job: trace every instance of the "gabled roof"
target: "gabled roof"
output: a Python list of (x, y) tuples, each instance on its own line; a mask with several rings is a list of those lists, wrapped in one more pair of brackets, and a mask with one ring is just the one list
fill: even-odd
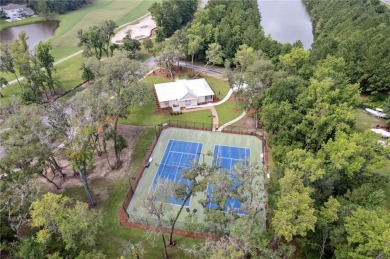
[(179, 80), (175, 82), (163, 83), (159, 84), (155, 84), (155, 88), (156, 92), (159, 102), (163, 102), (177, 100), (183, 100), (188, 99), (188, 94), (196, 98), (203, 96), (209, 96), (214, 95), (214, 93), (204, 78), (200, 79), (188, 80)]
[(11, 4), (9, 4), (5, 6), (1, 6), (2, 9), (5, 10), (21, 9), (25, 8), (27, 6), (23, 5), (22, 5), (10, 3)]

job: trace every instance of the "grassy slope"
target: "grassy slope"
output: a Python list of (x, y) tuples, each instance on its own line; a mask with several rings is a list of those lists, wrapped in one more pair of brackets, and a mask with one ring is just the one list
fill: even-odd
[[(130, 175), (134, 175), (138, 167), (142, 164), (143, 158), (143, 150), (151, 144), (155, 133), (154, 129), (146, 129), (139, 138), (136, 144), (135, 149), (132, 155), (132, 161), (130, 170), (128, 174), (121, 177), (114, 183), (108, 185), (104, 180), (96, 180), (91, 183), (91, 189), (108, 189), (109, 194), (107, 200), (103, 201), (98, 201), (98, 205), (102, 212), (103, 216), (103, 227), (99, 234), (97, 247), (103, 251), (109, 258), (118, 258), (122, 255), (123, 247), (130, 242), (136, 243), (145, 240), (145, 231), (126, 228), (119, 225), (118, 213), (128, 190), (129, 184), (128, 180)], [(145, 244), (146, 253), (144, 258), (160, 258), (163, 250), (160, 239), (157, 239), (157, 247), (151, 247), (150, 244)], [(78, 187), (65, 190), (65, 195), (79, 200), (86, 201), (84, 191), (82, 187)], [(175, 239), (179, 246), (190, 245), (203, 241), (180, 237)], [(174, 258), (183, 258), (184, 254), (176, 247), (169, 249), (170, 255)]]
[(221, 105), (215, 106), (216, 109), (218, 114), (219, 122), (219, 126), (221, 126), (226, 123), (236, 118), (241, 115), (242, 111), (242, 110), (239, 103), (237, 103), (237, 108), (238, 106), (239, 111), (235, 111), (236, 106), (236, 102), (231, 101), (227, 101)]
[[(180, 114), (175, 116), (162, 114), (154, 114), (155, 108), (152, 94), (150, 94), (150, 104), (140, 107), (130, 107), (129, 109), (130, 115), (125, 119), (120, 120), (120, 123), (135, 125), (156, 125), (169, 120), (174, 120), (190, 122), (196, 122), (209, 124), (211, 119), (207, 116), (211, 114), (209, 110), (204, 110)], [(221, 125), (235, 118), (242, 113), (232, 112), (235, 107), (235, 103), (228, 102), (216, 107)], [(207, 81), (220, 100), (226, 95), (229, 90), (228, 84), (222, 80), (214, 78), (206, 78)], [(153, 84), (174, 81), (162, 77), (154, 76), (149, 76), (142, 81), (148, 84), (148, 87), (152, 92)]]
[(119, 25), (132, 21), (146, 14), (148, 9), (153, 2), (154, 1), (138, 0), (129, 0), (125, 1), (115, 0), (108, 1), (104, 0), (100, 0), (91, 5), (73, 12), (57, 16), (54, 18), (60, 20), (60, 27), (56, 30), (55, 35), (52, 41), (55, 48), (54, 54), (57, 59), (64, 57), (78, 50), (77, 46), (78, 41), (77, 36), (77, 31), (81, 29), (85, 29), (92, 25), (96, 25), (100, 24), (106, 20), (110, 19), (114, 21)]
[(223, 80), (212, 77), (207, 77), (206, 80), (212, 89), (218, 99), (223, 99), (226, 95), (228, 92), (230, 88), (228, 82), (227, 82)]
[[(79, 55), (62, 63), (55, 67), (56, 71), (54, 74), (54, 78), (58, 80), (61, 84), (65, 90), (69, 90), (82, 82), (81, 76), (81, 72), (80, 67), (81, 67), (82, 59), (81, 55)], [(10, 98), (12, 95), (16, 95), (20, 93), (20, 88), (17, 83), (12, 85), (8, 86), (4, 89), (0, 90), (5, 97), (0, 99), (0, 106), (6, 105), (10, 102)]]
[(133, 107), (129, 108), (130, 113), (127, 119), (120, 119), (120, 123), (134, 125), (155, 125), (172, 120), (184, 121), (189, 122), (210, 123), (210, 118), (207, 118), (211, 111), (207, 110), (198, 111), (180, 114), (181, 115), (176, 115), (154, 114), (154, 110), (155, 108), (153, 104), (145, 106), (139, 107)]
[(7, 22), (3, 19), (0, 19), (0, 28), (1, 30), (4, 29), (11, 27), (18, 26), (35, 23), (39, 22), (44, 21), (44, 18), (42, 17), (30, 17), (19, 21)]
[[(60, 19), (60, 27), (56, 30), (54, 38), (52, 40), (54, 49), (51, 54), (58, 60), (74, 53), (78, 51), (77, 42), (77, 31), (83, 28), (87, 28), (91, 25), (100, 23), (108, 19), (116, 21), (118, 25), (132, 21), (146, 14), (147, 10), (154, 1), (140, 0), (129, 0), (125, 1), (117, 0), (100, 0), (86, 7), (73, 12), (53, 17), (53, 19)], [(79, 68), (81, 63), (81, 55), (56, 66), (58, 78), (63, 84), (66, 89), (76, 86), (81, 80)], [(0, 91), (6, 96), (10, 96), (19, 92), (17, 83)], [(16, 79), (13, 74), (0, 73), (0, 76), (4, 76), (9, 81)], [(0, 105), (8, 104), (8, 99), (2, 98)]]
[(356, 109), (356, 121), (355, 125), (356, 129), (358, 132), (362, 132), (366, 130), (368, 130), (375, 127), (377, 125), (381, 125), (383, 124), (383, 120), (377, 118), (366, 113), (364, 110), (360, 109)]

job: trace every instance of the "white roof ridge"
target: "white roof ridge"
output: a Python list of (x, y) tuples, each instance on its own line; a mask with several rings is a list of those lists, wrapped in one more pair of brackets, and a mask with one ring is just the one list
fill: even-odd
[(188, 93), (195, 97), (199, 97), (192, 88), (185, 84), (184, 83), (186, 90), (187, 88)]

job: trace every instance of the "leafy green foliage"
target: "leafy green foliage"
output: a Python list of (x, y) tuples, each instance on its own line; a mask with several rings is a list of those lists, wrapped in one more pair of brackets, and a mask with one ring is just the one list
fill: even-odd
[(313, 207), (314, 200), (310, 198), (311, 188), (305, 187), (299, 177), (291, 171), (287, 171), (284, 178), (280, 180), (281, 193), (276, 205), (275, 215), (272, 220), (273, 228), (278, 236), (283, 236), (287, 241), (291, 241), (295, 235), (305, 236), (309, 230), (314, 231), (314, 228), (317, 218), (314, 214), (315, 210)]
[(52, 0), (47, 1), (45, 0), (41, 0), (37, 1), (33, 1), (29, 2), (30, 6), (37, 12), (42, 15), (55, 12), (59, 13), (63, 13), (78, 9), (79, 8), (87, 2), (86, 0), (74, 0), (70, 1)]
[(153, 41), (149, 38), (147, 38), (143, 40), (142, 43), (142, 44), (146, 50), (150, 51), (154, 46), (154, 45)]
[(103, 52), (105, 52), (107, 57), (109, 56), (109, 52), (111, 44), (111, 38), (114, 34), (114, 32), (117, 26), (114, 21), (110, 20), (106, 20), (104, 23), (99, 26), (97, 25), (90, 26), (88, 29), (81, 29), (77, 31), (77, 37), (79, 40), (78, 46), (84, 48), (84, 55), (89, 57), (90, 56), (94, 56), (99, 60), (102, 56)]
[(390, 214), (386, 211), (384, 209), (371, 211), (359, 208), (356, 211), (352, 212), (351, 216), (347, 217), (345, 221), (345, 228), (347, 235), (348, 247), (344, 250), (340, 250), (336, 251), (336, 254), (341, 257), (362, 258), (385, 258), (390, 256), (390, 250), (387, 242), (390, 240)]
[(364, 0), (348, 1), (335, 1), (305, 0), (306, 5), (310, 11), (314, 25), (315, 41), (313, 45), (313, 50), (312, 57), (316, 60), (326, 59), (327, 55), (332, 55), (343, 58), (346, 62), (347, 66), (347, 73), (353, 83), (359, 83), (361, 88), (365, 91), (373, 92), (378, 91), (390, 91), (389, 62), (382, 62), (390, 59), (390, 27), (389, 25), (390, 9), (386, 8), (378, 1), (368, 1)]
[(73, 205), (74, 201), (70, 198), (58, 194), (46, 193), (41, 199), (34, 202), (32, 206), (31, 217), (33, 227), (40, 227), (40, 230), (37, 232), (36, 237), (37, 242), (44, 244), (48, 242), (53, 235), (61, 238), (65, 242), (67, 250), (72, 249), (76, 249), (84, 244), (91, 246), (95, 244), (95, 240), (98, 230), (101, 225), (101, 217), (98, 212), (88, 208), (87, 204), (78, 201)]
[(134, 59), (136, 55), (136, 52), (140, 50), (141, 48), (141, 44), (138, 40), (134, 39), (132, 39), (130, 35), (128, 35), (123, 39), (123, 43), (122, 48), (128, 53), (128, 57)]
[(149, 10), (153, 18), (157, 25), (157, 29), (156, 33), (158, 36), (155, 41), (160, 42), (166, 37), (170, 37), (175, 31), (188, 22), (192, 19), (193, 15), (196, 10), (197, 6), (197, 1), (195, 0), (182, 1), (178, 0), (165, 0), (160, 3), (157, 2), (153, 3)]
[(310, 51), (299, 47), (294, 47), (289, 53), (280, 56), (279, 59), (282, 66), (283, 67), (292, 74), (295, 75), (299, 75), (306, 79), (310, 76), (311, 72), (309, 60), (310, 56)]

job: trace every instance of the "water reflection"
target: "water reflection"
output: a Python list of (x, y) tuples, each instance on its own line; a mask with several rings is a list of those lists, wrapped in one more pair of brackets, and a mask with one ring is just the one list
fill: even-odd
[(43, 22), (25, 25), (13, 27), (8, 28), (0, 31), (0, 43), (7, 43), (12, 41), (18, 36), (21, 31), (25, 31), (28, 37), (29, 37), (27, 41), (31, 51), (40, 41), (44, 41), (49, 39), (53, 36), (55, 31), (59, 25), (59, 21), (48, 20)]
[(306, 49), (310, 47), (313, 42), (312, 24), (310, 16), (301, 0), (258, 0), (261, 17), (261, 23), (266, 35), (270, 34), (272, 38), (280, 42), (287, 43), (293, 43), (300, 39)]

